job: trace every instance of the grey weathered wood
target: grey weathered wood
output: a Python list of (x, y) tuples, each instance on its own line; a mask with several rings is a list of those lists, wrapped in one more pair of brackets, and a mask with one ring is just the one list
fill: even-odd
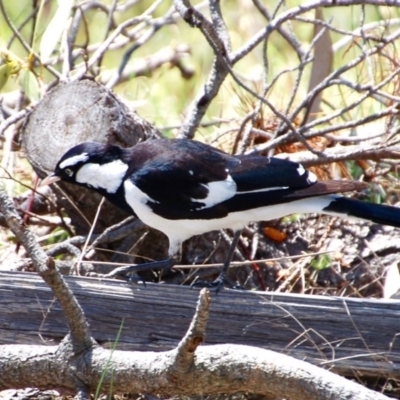
[[(217, 296), (212, 294), (212, 303), (205, 344), (230, 343), (257, 346), (284, 353), (351, 376), (355, 371), (363, 376), (384, 376), (400, 379), (400, 338), (396, 338), (400, 330), (400, 300), (361, 299), (225, 290)], [(172, 349), (176, 345), (187, 329), (193, 315), (199, 290), (182, 286), (149, 284), (146, 288), (118, 281), (79, 277), (65, 277), (68, 283), (86, 313), (93, 336), (97, 341), (107, 346), (113, 345), (119, 329), (123, 325), (122, 333), (118, 345), (118, 349), (157, 351)], [(27, 344), (54, 344), (59, 342), (68, 331), (59, 305), (54, 301), (51, 291), (35, 273), (0, 272), (0, 344), (22, 343)]]

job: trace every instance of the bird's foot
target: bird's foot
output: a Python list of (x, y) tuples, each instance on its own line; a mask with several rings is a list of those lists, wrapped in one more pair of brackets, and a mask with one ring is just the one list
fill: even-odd
[(116, 268), (110, 272), (106, 274), (94, 273), (89, 273), (88, 276), (93, 277), (111, 279), (115, 278), (118, 279), (133, 283), (142, 283), (146, 287), (146, 282), (141, 278), (137, 275), (135, 269), (136, 265), (132, 265), (126, 266)]
[(219, 293), (221, 289), (225, 286), (225, 284), (224, 280), (219, 277), (218, 278), (211, 282), (203, 281), (196, 281), (191, 284), (192, 288), (196, 287), (201, 288), (206, 288), (214, 291), (217, 293)]
[(106, 274), (97, 274), (95, 275), (101, 278), (118, 278), (129, 282), (136, 283), (143, 283), (145, 286), (145, 281), (139, 277), (136, 273), (142, 271), (146, 271), (156, 269), (169, 269), (173, 267), (175, 263), (173, 259), (170, 258), (165, 260), (146, 263), (119, 267)]
[(223, 289), (221, 288), (228, 287), (234, 289), (242, 289), (244, 288), (238, 285), (237, 285), (232, 282), (227, 278), (225, 273), (221, 273), (215, 280), (211, 282), (203, 281), (194, 281), (191, 285), (191, 287), (206, 288), (216, 292), (217, 294)]

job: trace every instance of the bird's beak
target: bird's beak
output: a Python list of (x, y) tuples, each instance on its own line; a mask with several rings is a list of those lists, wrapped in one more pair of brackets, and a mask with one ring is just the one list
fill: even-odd
[(52, 184), (61, 180), (61, 178), (53, 174), (51, 174), (42, 180), (40, 184), (40, 187), (46, 186)]

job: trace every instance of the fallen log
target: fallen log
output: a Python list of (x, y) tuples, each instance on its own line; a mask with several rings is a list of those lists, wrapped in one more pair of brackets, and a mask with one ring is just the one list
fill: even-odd
[[(213, 294), (205, 344), (246, 344), (284, 353), (329, 369), (346, 376), (400, 378), (400, 344), (397, 337), (400, 332), (400, 300), (364, 299), (241, 291), (237, 290), (225, 290), (218, 295)], [(118, 350), (163, 351), (174, 348), (187, 330), (196, 306), (199, 291), (185, 286), (150, 284), (145, 287), (114, 280), (66, 276), (66, 280), (85, 312), (93, 338), (106, 347), (112, 347), (122, 326), (122, 331), (117, 344)], [(34, 273), (12, 272), (0, 272), (0, 344), (42, 344), (54, 345), (59, 343), (68, 332), (60, 307), (44, 281)]]

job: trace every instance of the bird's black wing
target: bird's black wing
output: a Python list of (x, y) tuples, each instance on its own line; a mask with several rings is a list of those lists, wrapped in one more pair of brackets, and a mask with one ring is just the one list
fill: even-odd
[(288, 195), (295, 190), (310, 187), (316, 182), (315, 176), (307, 171), (299, 164), (280, 159), (256, 156), (231, 156), (199, 142), (180, 140), (157, 140), (134, 148), (138, 155), (131, 157), (137, 160), (138, 167), (133, 169), (128, 179), (142, 192), (148, 196), (147, 203), (156, 214), (168, 219), (202, 219), (221, 218), (232, 212), (289, 201), (284, 199), (284, 195)]
[(365, 189), (368, 185), (362, 182), (350, 181), (326, 181), (318, 182), (316, 177), (312, 172), (308, 171), (300, 164), (277, 158), (237, 156), (242, 162), (231, 171), (233, 178), (237, 185), (237, 192), (235, 196), (227, 200), (223, 205), (229, 212), (238, 212), (270, 205), (284, 204), (298, 200), (326, 195)]
[(300, 164), (286, 160), (272, 157), (250, 156), (235, 156), (241, 162), (232, 168), (230, 172), (237, 185), (238, 193), (244, 192), (265, 191), (271, 190), (277, 188), (293, 189), (309, 187), (315, 183), (316, 179), (315, 175), (308, 171)]
[(167, 219), (211, 219), (224, 217), (230, 213), (271, 205), (286, 203), (304, 198), (359, 189), (356, 184), (347, 182), (325, 182), (317, 183), (317, 178), (300, 164), (281, 159), (256, 156), (231, 156), (207, 145), (189, 140), (156, 140), (135, 147), (137, 164), (129, 174), (129, 179), (139, 190), (147, 196), (147, 203), (155, 213)]
[(130, 159), (135, 161), (127, 175), (128, 179), (144, 194), (148, 197), (147, 203), (156, 214), (168, 219), (193, 219), (202, 218), (217, 218), (226, 215), (226, 211), (218, 208), (218, 204), (234, 196), (236, 192), (235, 184), (229, 175), (229, 170), (240, 164), (240, 160), (203, 143), (190, 140), (181, 140), (161, 139), (142, 143), (132, 148), (133, 153), (129, 155)]

